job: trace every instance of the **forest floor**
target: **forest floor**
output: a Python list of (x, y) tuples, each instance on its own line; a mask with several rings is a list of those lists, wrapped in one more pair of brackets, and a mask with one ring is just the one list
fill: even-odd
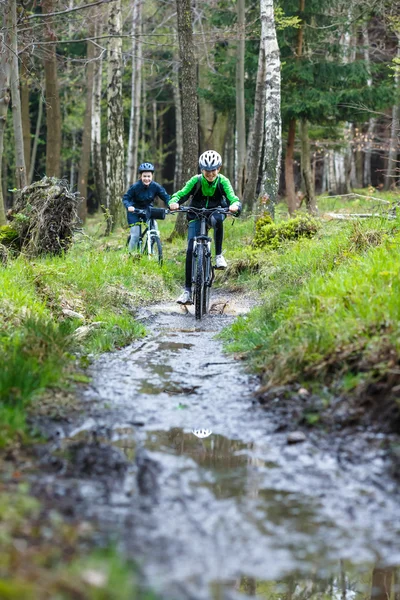
[[(398, 564), (397, 532), (389, 525), (398, 522), (398, 452), (396, 358), (396, 280), (397, 221), (381, 218), (372, 222), (341, 222), (325, 216), (323, 231), (315, 240), (291, 242), (272, 252), (251, 249), (252, 227), (248, 219), (226, 228), (228, 271), (219, 277), (214, 293), (214, 312), (199, 325), (173, 302), (183, 270), (185, 241), (166, 246), (166, 266), (127, 261), (121, 237), (107, 242), (88, 237), (65, 258), (26, 264), (20, 260), (3, 271), (9, 287), (24, 273), (22, 292), (0, 299), (7, 326), (1, 332), (14, 364), (0, 380), (1, 398), (20, 396), (17, 408), (4, 401), (2, 419), (9, 433), (4, 439), (0, 524), (4, 540), (0, 589), (3, 598), (150, 598), (149, 584), (164, 598), (241, 598), (253, 591), (269, 594), (288, 584), (287, 575), (301, 573), (329, 579), (340, 559), (349, 576), (368, 571), (372, 579), (378, 566)], [(358, 272), (369, 285), (365, 291), (370, 312), (362, 313), (366, 297), (356, 298)], [(320, 311), (325, 314), (325, 326), (336, 339), (334, 347), (316, 328)], [(343, 325), (340, 300), (348, 311), (359, 326)], [(133, 560), (141, 562), (143, 589), (132, 570)], [(201, 429), (214, 432), (202, 440), (191, 432)], [(326, 280), (333, 286), (335, 305), (330, 304)], [(310, 345), (301, 349), (290, 328)], [(170, 221), (161, 232), (165, 240), (173, 225)], [(340, 212), (357, 212), (354, 206), (340, 206)], [(335, 272), (343, 283), (339, 294), (335, 284)], [(27, 446), (32, 439), (32, 423), (36, 429), (36, 444)], [(382, 280), (384, 286), (372, 289), (372, 282)], [(310, 364), (301, 358), (311, 352)], [(264, 559), (275, 551), (275, 561)], [(92, 553), (96, 546), (107, 549)]]

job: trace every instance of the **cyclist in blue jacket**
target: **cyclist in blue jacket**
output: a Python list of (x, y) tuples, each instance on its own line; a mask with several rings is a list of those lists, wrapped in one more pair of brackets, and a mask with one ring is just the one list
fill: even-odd
[[(168, 208), (170, 197), (164, 188), (152, 179), (155, 168), (153, 164), (148, 162), (143, 162), (138, 169), (140, 179), (131, 186), (124, 195), (122, 201), (127, 210), (127, 218), (130, 229), (130, 237), (128, 249), (131, 252), (138, 248), (140, 233), (140, 226), (136, 224), (149, 218), (154, 201), (157, 196), (163, 200)], [(135, 209), (146, 211), (146, 217), (135, 214)]]

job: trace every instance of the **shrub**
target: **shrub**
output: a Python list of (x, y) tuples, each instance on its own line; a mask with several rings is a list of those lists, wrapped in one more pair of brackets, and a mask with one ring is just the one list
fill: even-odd
[(311, 238), (318, 232), (320, 226), (317, 220), (307, 215), (302, 215), (278, 224), (272, 222), (269, 216), (263, 217), (257, 221), (255, 236), (253, 242), (254, 248), (263, 248), (268, 247), (272, 249), (277, 249), (286, 241), (293, 241), (302, 237)]

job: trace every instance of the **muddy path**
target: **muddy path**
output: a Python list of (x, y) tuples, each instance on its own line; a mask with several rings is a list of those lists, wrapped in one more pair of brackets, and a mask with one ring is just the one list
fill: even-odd
[(252, 594), (267, 598), (276, 585), (300, 584), (315, 579), (332, 583), (337, 574), (343, 588), (343, 565), (345, 560), (353, 582), (367, 570), (400, 563), (400, 509), (398, 485), (391, 477), (387, 456), (380, 436), (366, 431), (344, 441), (347, 451), (338, 455), (323, 433), (296, 444), (288, 443), (288, 431), (278, 431), (276, 420), (256, 402), (253, 393), (257, 383), (232, 356), (224, 354), (216, 334), (249, 306), (246, 299), (220, 292), (214, 312), (198, 325), (192, 313), (172, 304), (147, 308), (139, 313), (149, 332), (147, 337), (115, 353), (104, 355), (90, 367), (91, 383), (83, 393), (84, 414), (77, 420), (60, 424), (45, 423), (52, 439), (41, 452), (41, 472), (34, 477), (35, 492), (69, 514), (96, 519), (99, 533), (115, 540), (119, 547), (142, 567), (143, 581), (166, 599), (244, 598)]

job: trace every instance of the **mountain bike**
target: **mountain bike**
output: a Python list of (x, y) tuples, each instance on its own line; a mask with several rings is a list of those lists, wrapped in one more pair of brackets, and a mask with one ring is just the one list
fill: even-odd
[[(149, 258), (158, 260), (159, 264), (161, 265), (163, 261), (163, 257), (162, 246), (156, 219), (160, 220), (164, 220), (167, 213), (169, 212), (168, 209), (151, 207), (150, 218), (147, 218), (147, 213), (145, 210), (135, 209), (134, 214), (144, 217), (145, 221), (140, 221), (135, 224), (140, 227), (139, 246), (139, 253), (143, 255), (147, 255)], [(142, 224), (144, 224), (144, 230), (142, 230)], [(127, 239), (129, 244), (130, 235)]]
[(219, 207), (207, 209), (209, 208), (181, 207), (175, 212), (189, 212), (195, 214), (200, 221), (200, 235), (194, 238), (192, 268), (192, 275), (193, 301), (195, 309), (195, 319), (200, 320), (204, 314), (208, 314), (210, 299), (210, 292), (215, 276), (211, 258), (211, 238), (207, 235), (208, 227), (208, 219), (212, 213), (216, 212), (232, 216), (232, 213), (226, 208)]

